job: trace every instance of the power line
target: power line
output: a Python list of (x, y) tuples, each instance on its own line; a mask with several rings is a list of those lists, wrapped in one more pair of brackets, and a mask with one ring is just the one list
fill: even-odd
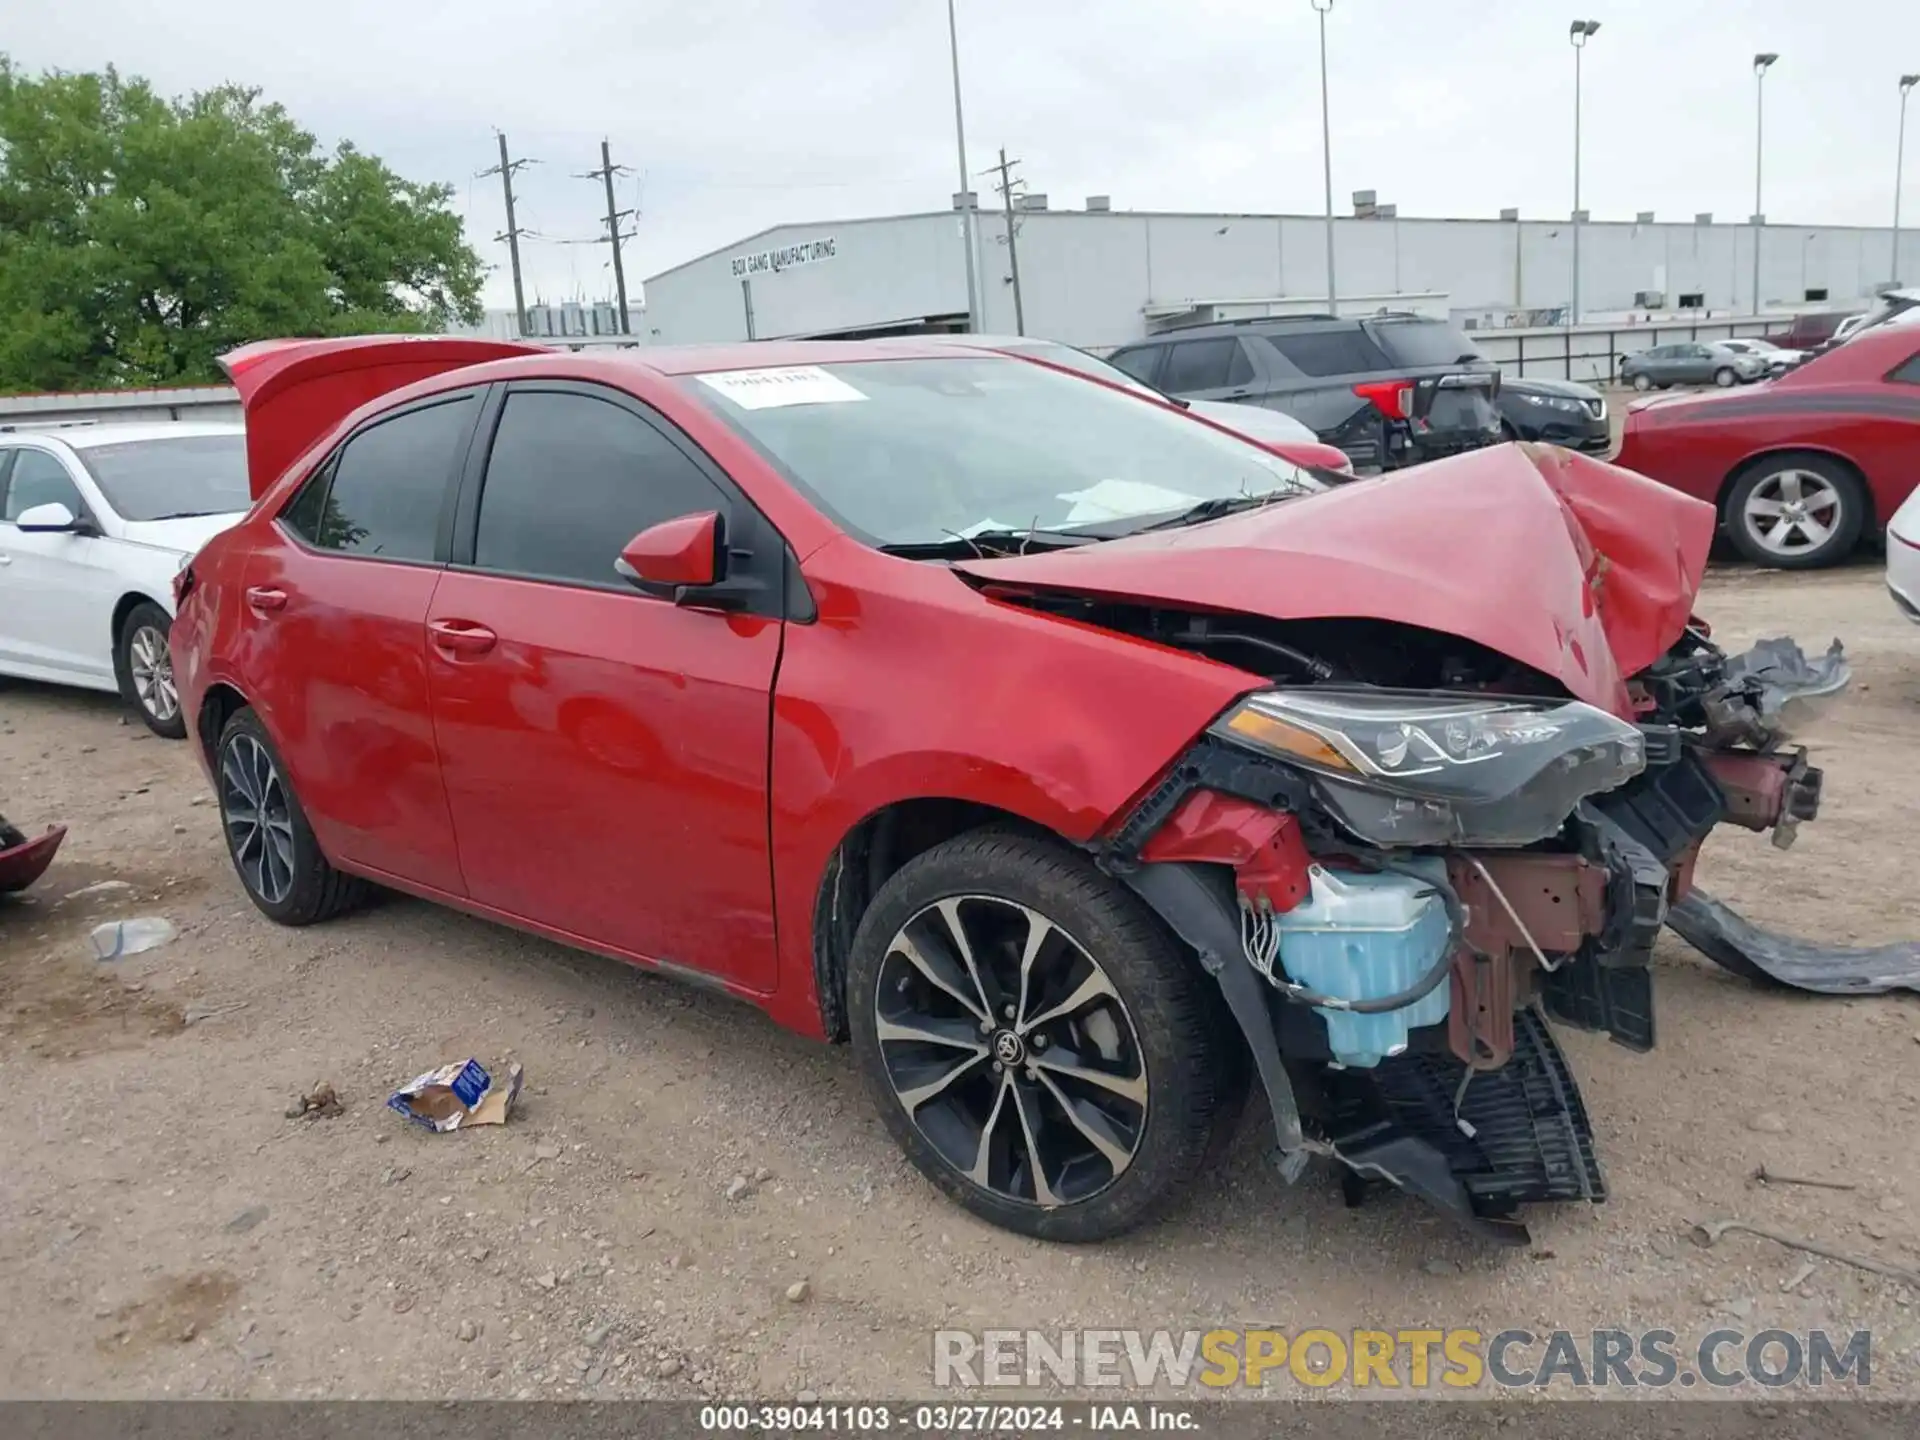
[(509, 158), (508, 142), (504, 132), (496, 131), (500, 163), (479, 173), (478, 179), (497, 174), (502, 178), (505, 203), (506, 230), (495, 237), (496, 241), (504, 239), (508, 243), (518, 336), (524, 337), (528, 329), (527, 314), (524, 296), (519, 240), (523, 232), (516, 222), (513, 177), (520, 168), (540, 162), (526, 158), (514, 160)]
[(1008, 158), (1005, 148), (1000, 147), (998, 164), (980, 173), (987, 174), (998, 173), (999, 181), (995, 188), (1003, 198), (1015, 316), (1016, 334), (1024, 336), (1024, 316), (1021, 286), (1017, 258), (1017, 227), (1014, 202), (1017, 190), (1024, 189), (1025, 182), (1014, 179), (1013, 170), (1020, 162)]
[(623, 236), (620, 226), (622, 217), (637, 216), (636, 209), (619, 210), (615, 199), (614, 178), (616, 174), (624, 175), (633, 173), (628, 167), (614, 165), (610, 158), (609, 142), (603, 138), (600, 149), (602, 164), (600, 169), (575, 177), (602, 181), (604, 188), (607, 210), (605, 221), (607, 229), (606, 241), (611, 247), (617, 304), (617, 320), (619, 332), (624, 335), (630, 333), (628, 302), (621, 251)]

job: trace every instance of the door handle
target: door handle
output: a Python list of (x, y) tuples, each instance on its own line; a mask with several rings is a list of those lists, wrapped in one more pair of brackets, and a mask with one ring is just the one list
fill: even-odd
[(249, 607), (259, 614), (283, 610), (287, 603), (287, 593), (276, 588), (256, 586), (246, 589), (246, 599)]
[(434, 643), (446, 652), (455, 655), (479, 655), (491, 650), (497, 641), (497, 635), (489, 629), (471, 622), (456, 620), (430, 620), (427, 627)]
[(0, 552), (0, 567), (12, 564), (12, 556)]

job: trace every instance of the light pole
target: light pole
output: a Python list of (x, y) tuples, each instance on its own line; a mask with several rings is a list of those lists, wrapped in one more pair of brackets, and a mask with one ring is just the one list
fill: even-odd
[(1581, 55), (1587, 40), (1597, 33), (1601, 23), (1593, 20), (1576, 20), (1570, 25), (1569, 38), (1575, 52), (1574, 147), (1572, 228), (1573, 246), (1572, 302), (1570, 309), (1570, 324), (1578, 326), (1580, 319), (1580, 238), (1582, 219), (1580, 195), (1581, 155)]
[(1900, 76), (1899, 84), (1900, 104), (1899, 137), (1897, 147), (1893, 226), (1891, 279), (1897, 286), (1900, 276), (1900, 229), (1901, 187), (1904, 165), (1904, 132), (1908, 93), (1920, 82), (1920, 73)]
[(977, 282), (974, 208), (970, 200), (970, 176), (966, 156), (955, 8), (955, 0), (947, 0), (958, 157), (959, 199), (963, 219), (962, 234), (965, 249), (969, 331), (979, 333), (982, 325)]
[(1757, 316), (1760, 312), (1761, 263), (1761, 246), (1764, 217), (1762, 205), (1763, 103), (1765, 73), (1779, 58), (1778, 53), (1764, 52), (1754, 55), (1753, 65), (1756, 82), (1756, 194), (1753, 217), (1754, 237), (1752, 313)]
[(1326, 19), (1334, 0), (1309, 0), (1319, 19), (1319, 39), (1323, 134), (1323, 171), (1325, 190), (1325, 231), (1328, 305), (1329, 313), (1337, 313), (1337, 287), (1335, 277), (1335, 253), (1333, 192), (1331, 180), (1330, 131), (1326, 37)]

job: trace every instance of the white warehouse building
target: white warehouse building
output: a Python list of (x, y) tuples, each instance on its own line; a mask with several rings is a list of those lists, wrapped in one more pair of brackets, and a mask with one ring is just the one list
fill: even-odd
[[(1326, 310), (1325, 218), (1299, 215), (1199, 214), (1117, 211), (1095, 196), (1080, 210), (1051, 209), (1036, 195), (1013, 216), (1014, 246), (1003, 211), (979, 211), (977, 240), (983, 332), (1014, 333), (1016, 324), (1012, 260), (1017, 256), (1023, 331), (1101, 351), (1173, 325), (1256, 314)], [(966, 329), (968, 311), (961, 217), (957, 210), (775, 227), (652, 276), (645, 286), (646, 341), (668, 344)], [(1402, 218), (1362, 193), (1356, 214), (1335, 219), (1336, 271), (1342, 311), (1364, 314), (1384, 307), (1443, 313), (1474, 329), (1566, 325), (1573, 287), (1573, 225), (1567, 221)], [(1667, 318), (1753, 315), (1755, 228), (1701, 217), (1682, 223), (1588, 221), (1581, 230), (1581, 320), (1625, 322), (1645, 312)], [(1889, 228), (1768, 225), (1760, 232), (1761, 313), (1862, 305), (1896, 273)], [(1920, 275), (1920, 233), (1902, 233), (1899, 274)]]

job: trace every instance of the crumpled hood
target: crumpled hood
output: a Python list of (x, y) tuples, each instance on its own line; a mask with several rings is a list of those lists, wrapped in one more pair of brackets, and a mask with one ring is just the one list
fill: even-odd
[(1691, 615), (1715, 526), (1714, 508), (1631, 472), (1554, 446), (1512, 444), (1493, 447), (1199, 525), (1024, 556), (959, 562), (955, 569), (994, 584), (1177, 605), (1281, 619), (1368, 618), (1427, 628), (1473, 640), (1559, 680), (1572, 695), (1624, 716), (1632, 713), (1624, 680), (1658, 658), (1681, 635)]

